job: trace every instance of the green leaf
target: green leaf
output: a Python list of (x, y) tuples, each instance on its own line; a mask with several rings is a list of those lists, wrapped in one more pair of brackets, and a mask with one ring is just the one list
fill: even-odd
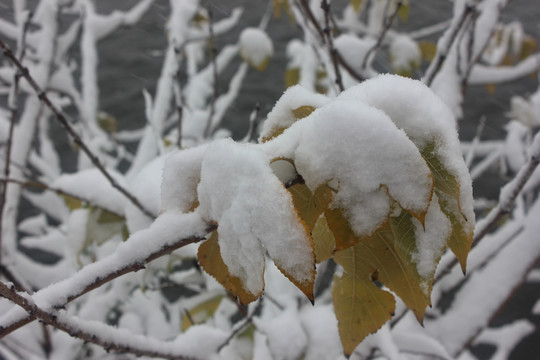
[(68, 195), (63, 194), (59, 195), (63, 198), (64, 202), (70, 211), (73, 211), (82, 207), (83, 206), (83, 202), (79, 199)]

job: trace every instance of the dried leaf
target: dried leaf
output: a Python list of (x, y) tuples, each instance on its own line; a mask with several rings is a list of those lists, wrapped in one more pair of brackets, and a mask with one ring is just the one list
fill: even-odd
[(410, 10), (410, 4), (409, 6), (408, 2), (403, 2), (399, 9), (398, 10), (398, 16), (403, 23), (406, 23), (408, 20), (408, 18)]

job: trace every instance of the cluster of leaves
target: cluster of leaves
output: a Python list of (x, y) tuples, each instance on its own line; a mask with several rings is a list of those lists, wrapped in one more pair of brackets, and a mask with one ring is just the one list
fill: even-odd
[[(418, 269), (421, 242), (418, 237), (440, 227), (446, 244), (456, 255), (464, 271), (468, 252), (472, 243), (472, 219), (468, 219), (461, 205), (461, 186), (471, 186), (464, 183), (448, 169), (435, 141), (427, 141), (418, 150), (430, 172), (429, 199), (426, 207), (420, 211), (402, 205), (391, 196), (385, 183), (379, 185), (392, 201), (391, 209), (385, 220), (368, 233), (360, 234), (353, 229), (350, 208), (335, 201), (340, 189), (339, 179), (334, 179), (311, 189), (304, 181), (305, 174), (298, 170), (294, 159), (274, 158), (271, 162), (286, 160), (294, 169), (293, 173), (283, 185), (294, 208), (295, 221), (303, 230), (311, 253), (298, 260), (310, 262), (299, 266), (314, 269), (308, 282), (306, 276), (279, 265), (285, 262), (279, 255), (268, 251), (280, 270), (313, 302), (313, 292), (316, 264), (332, 259), (343, 268), (342, 274), (335, 274), (332, 291), (333, 301), (341, 339), (345, 354), (349, 356), (364, 338), (377, 330), (392, 317), (396, 306), (393, 294), (397, 295), (414, 313), (418, 321), (422, 322), (425, 309), (430, 303), (430, 294), (436, 267), (431, 268), (428, 275)], [(201, 267), (212, 276), (241, 304), (246, 305), (263, 295), (263, 287), (254, 292), (246, 283), (246, 278), (232, 273), (222, 255), (220, 246), (228, 246), (226, 242), (220, 243), (219, 219), (217, 228), (199, 248), (198, 257)], [(304, 105), (288, 109), (296, 124), (308, 120), (316, 110), (314, 106)], [(278, 141), (287, 134), (288, 126), (275, 126), (271, 132), (262, 136), (262, 142)], [(436, 265), (445, 249), (443, 245), (427, 256)], [(426, 221), (429, 211), (444, 214), (434, 220)], [(237, 263), (254, 261), (238, 256)], [(199, 199), (192, 203), (191, 210), (195, 210), (199, 205)]]

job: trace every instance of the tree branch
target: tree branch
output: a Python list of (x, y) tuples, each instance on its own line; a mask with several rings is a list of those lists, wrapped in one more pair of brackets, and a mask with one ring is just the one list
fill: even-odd
[(55, 105), (51, 101), (43, 90), (39, 86), (30, 74), (28, 69), (22, 65), (20, 61), (16, 58), (9, 47), (0, 39), (0, 46), (3, 50), (4, 55), (14, 64), (36, 93), (41, 102), (47, 106), (53, 113), (58, 121), (73, 139), (73, 140), (84, 152), (88, 156), (92, 162), (111, 184), (115, 188), (125, 196), (139, 209), (146, 215), (151, 218), (155, 218), (154, 214), (143, 206), (137, 198), (115, 180), (104, 167), (101, 162), (92, 152), (73, 128), (67, 119)]
[(371, 55), (377, 52), (381, 45), (386, 35), (393, 23), (400, 9), (403, 4), (403, 0), (399, 0), (396, 5), (395, 11), (388, 17), (385, 17), (384, 21), (384, 25), (385, 25), (374, 46), (370, 48), (364, 57), (362, 64), (362, 70), (366, 68), (368, 60)]
[[(83, 295), (125, 274), (144, 269), (146, 264), (158, 258), (187, 245), (201, 241), (205, 239), (206, 234), (216, 229), (217, 225), (207, 225), (197, 213), (179, 214), (165, 212), (148, 229), (140, 231), (134, 234), (117, 248), (114, 253), (101, 260), (86, 266), (70, 277), (35, 293), (33, 299), (47, 298), (48, 308), (62, 309), (66, 304)], [(17, 309), (12, 309), (0, 319), (0, 338), (5, 336), (35, 319), (32, 315), (11, 314)], [(121, 261), (127, 257), (131, 260), (126, 263)]]
[[(130, 353), (140, 356), (158, 357), (167, 359), (192, 360), (196, 358), (182, 355), (174, 352), (174, 342), (167, 342), (149, 338), (144, 336), (132, 334), (125, 336), (128, 331), (124, 329), (117, 329), (101, 323), (97, 324), (93, 322), (89, 322), (81, 319), (69, 317), (62, 312), (55, 310), (47, 311), (36, 305), (32, 297), (26, 293), (18, 293), (14, 286), (10, 287), (2, 282), (0, 282), (0, 295), (21, 307), (33, 318), (36, 318), (72, 336), (87, 342), (95, 344), (102, 347), (107, 351), (113, 351), (125, 353)], [(111, 336), (116, 334), (120, 336)]]

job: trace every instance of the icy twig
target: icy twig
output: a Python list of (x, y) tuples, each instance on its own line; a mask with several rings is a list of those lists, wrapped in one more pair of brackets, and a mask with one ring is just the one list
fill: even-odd
[(362, 64), (362, 69), (366, 68), (368, 60), (372, 54), (376, 53), (381, 46), (384, 39), (387, 33), (391, 27), (394, 21), (397, 16), (400, 9), (403, 4), (403, 0), (399, 0), (396, 5), (396, 7), (394, 11), (391, 15), (387, 17), (385, 16), (384, 22), (384, 26), (381, 33), (378, 38), (376, 43), (370, 48), (364, 57)]
[(125, 196), (139, 209), (146, 215), (151, 218), (156, 217), (153, 213), (144, 207), (137, 198), (115, 180), (104, 167), (101, 162), (93, 153), (74, 129), (66, 118), (62, 113), (51, 101), (43, 90), (39, 86), (31, 75), (28, 69), (22, 65), (20, 61), (16, 58), (8, 46), (0, 39), (0, 46), (3, 50), (5, 56), (10, 59), (13, 64), (17, 67), (21, 74), (33, 88), (41, 102), (47, 106), (53, 113), (58, 121), (70, 135), (77, 146), (79, 146), (89, 158), (99, 171), (103, 174), (113, 187), (119, 191)]
[[(0, 296), (4, 297), (24, 309), (31, 317), (36, 318), (72, 336), (93, 344), (100, 346), (107, 351), (112, 351), (135, 354), (138, 356), (145, 356), (184, 360), (195, 359), (192, 357), (188, 357), (175, 353), (167, 348), (170, 343), (132, 334), (127, 338), (125, 332), (120, 329), (116, 329), (104, 324), (96, 324), (80, 319), (68, 317), (60, 311), (54, 310), (47, 311), (36, 305), (31, 296), (24, 292), (18, 293), (14, 286), (10, 286), (0, 281)], [(120, 336), (110, 337), (117, 334)]]

